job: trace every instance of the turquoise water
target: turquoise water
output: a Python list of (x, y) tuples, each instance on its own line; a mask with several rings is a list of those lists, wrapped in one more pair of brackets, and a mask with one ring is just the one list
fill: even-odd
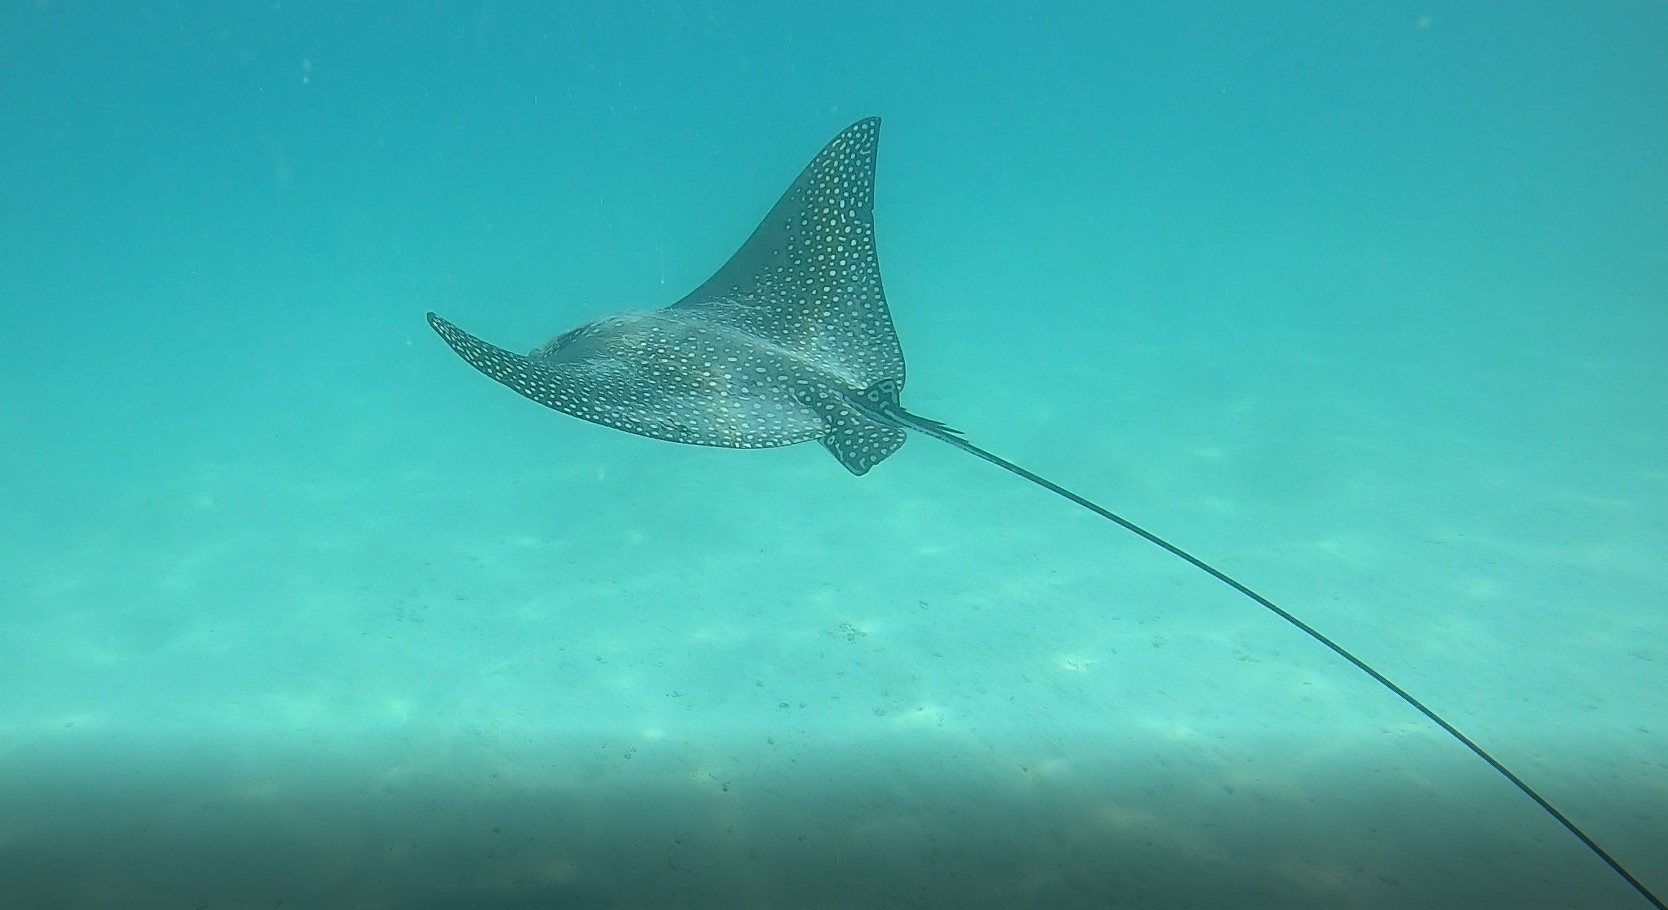
[(1668, 888), (1668, 228), (1668, 5), (1475, 4), (693, 3), (8, 4), (0, 14), (0, 646), (0, 907), (1648, 907), (1645, 901), (1519, 791), (1380, 687), (1232, 590), (1092, 515), (927, 437), (856, 479), (814, 445), (742, 453), (652, 442), (542, 410), (471, 372), (423, 323), (429, 309), (518, 351), (616, 309), (670, 304), (721, 265), (821, 143), (861, 116), (883, 115), (876, 214), (882, 269), (910, 368), (909, 407), (1168, 536), (1274, 599), (1428, 702), (1543, 793), (1659, 895)]

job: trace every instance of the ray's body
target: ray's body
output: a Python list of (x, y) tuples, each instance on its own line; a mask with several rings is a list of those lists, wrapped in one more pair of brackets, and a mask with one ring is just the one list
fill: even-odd
[(926, 433), (1042, 487), (1131, 531), (1249, 598), (1368, 675), (1478, 756), (1562, 825), (1658, 910), (1667, 906), (1576, 824), (1496, 758), (1409, 692), (1316, 629), (1199, 557), (1093, 501), (971, 443), (958, 431), (905, 410), (900, 400), (905, 380), (904, 360), (882, 287), (874, 238), (874, 175), (880, 120), (868, 117), (840, 132), (809, 163), (735, 255), (696, 291), (662, 310), (620, 313), (570, 330), (525, 356), (493, 346), (430, 312), (428, 323), (462, 358), (481, 372), (535, 402), (570, 415), (642, 436), (688, 444), (735, 448), (777, 447), (817, 440), (853, 474), (862, 475), (899, 449), (909, 429)]

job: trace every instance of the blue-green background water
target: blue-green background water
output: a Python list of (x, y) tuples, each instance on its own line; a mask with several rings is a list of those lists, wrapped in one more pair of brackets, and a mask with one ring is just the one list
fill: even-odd
[(906, 404), (1192, 548), (1326, 632), (1430, 703), (1537, 787), (1658, 893), (1668, 892), (1668, 359), (1668, 5), (1645, 3), (6, 3), (0, 15), (0, 905), (23, 907), (725, 906), (1637, 907), (1641, 899), (1521, 794), (1382, 689), (1231, 590), (1087, 513), (928, 438), (854, 479), (815, 446), (741, 453), (654, 443), (540, 410), (470, 371), (422, 323), (428, 309), (517, 350), (615, 309), (669, 304), (720, 265), (823, 141), (860, 116), (883, 115), (877, 213), (882, 269), (912, 372)]

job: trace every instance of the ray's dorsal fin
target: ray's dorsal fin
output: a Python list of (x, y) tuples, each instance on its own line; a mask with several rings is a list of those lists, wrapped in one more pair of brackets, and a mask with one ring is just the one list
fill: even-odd
[(739, 329), (834, 370), (855, 390), (888, 380), (903, 387), (904, 361), (883, 290), (876, 252), (873, 207), (880, 119), (872, 117), (854, 123), (829, 141), (792, 183), (741, 247), (711, 278), (672, 307)]
[(832, 430), (819, 439), (825, 449), (854, 475), (861, 476), (895, 452), (903, 445), (907, 437), (901, 424), (885, 415), (883, 409), (885, 402), (897, 406), (897, 386), (889, 380), (871, 386), (854, 399), (838, 395), (813, 393), (803, 399), (827, 421)]

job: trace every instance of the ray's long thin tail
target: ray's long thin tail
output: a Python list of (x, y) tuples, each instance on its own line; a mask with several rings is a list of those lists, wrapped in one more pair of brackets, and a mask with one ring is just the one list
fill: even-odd
[(1042, 487), (1122, 527), (1202, 571), (1260, 605), (1372, 678), (1475, 754), (1568, 830), (1657, 910), (1668, 910), (1668, 906), (1580, 827), (1499, 760), (1415, 696), (1320, 631), (1216, 567), (1158, 535), (1091, 500), (969, 442), (959, 432), (943, 424), (892, 406), (886, 412), (910, 428), (923, 432)]

